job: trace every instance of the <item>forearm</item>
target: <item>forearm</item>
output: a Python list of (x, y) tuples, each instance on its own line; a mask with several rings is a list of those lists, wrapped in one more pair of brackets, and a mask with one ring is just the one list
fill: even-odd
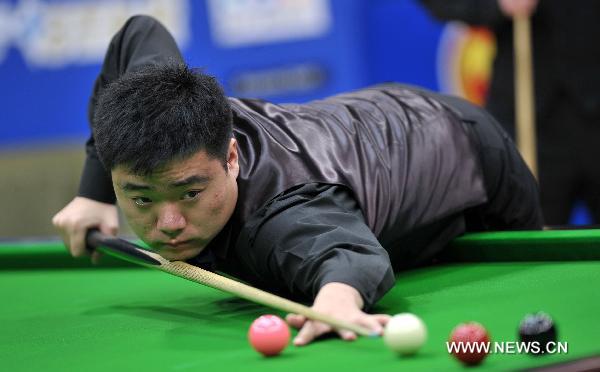
[(280, 197), (265, 210), (257, 214), (258, 220), (249, 222), (248, 226), (261, 226), (246, 239), (253, 244), (239, 251), (240, 256), (250, 265), (250, 271), (270, 276), (269, 281), (279, 284), (292, 294), (307, 299), (314, 299), (323, 286), (329, 283), (343, 283), (352, 287), (360, 293), (364, 308), (369, 308), (394, 285), (394, 275), (387, 251), (383, 248), (371, 230), (365, 223), (360, 208), (350, 192), (341, 186), (308, 184)]
[[(373, 247), (360, 247), (359, 252), (342, 248), (335, 249), (335, 253), (331, 253), (331, 257), (324, 261), (314, 264), (319, 266), (317, 275), (314, 275), (313, 288), (313, 293), (319, 293), (325, 287), (332, 283), (343, 284), (357, 292), (361, 300), (361, 308), (367, 310), (371, 308), (388, 290), (392, 288), (395, 282), (394, 275), (391, 265), (387, 256), (376, 254), (370, 251)], [(305, 275), (306, 280), (309, 280), (310, 275)]]

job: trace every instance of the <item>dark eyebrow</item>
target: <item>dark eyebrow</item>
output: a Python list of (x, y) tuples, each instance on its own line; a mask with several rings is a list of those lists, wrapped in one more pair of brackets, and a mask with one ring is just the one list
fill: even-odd
[(206, 176), (202, 176), (194, 175), (184, 179), (170, 183), (171, 188), (172, 187), (178, 187), (185, 186), (196, 183), (205, 183), (209, 181), (210, 177)]
[[(191, 184), (200, 183), (205, 183), (209, 181), (211, 177), (194, 175), (184, 179), (173, 182), (169, 184), (169, 187), (178, 187), (187, 186)], [(154, 189), (154, 187), (148, 185), (132, 183), (133, 182), (127, 182), (120, 187), (126, 191), (145, 191)]]
[(126, 191), (132, 191), (149, 190), (153, 188), (147, 185), (142, 185), (129, 182), (127, 182), (121, 186), (122, 189)]

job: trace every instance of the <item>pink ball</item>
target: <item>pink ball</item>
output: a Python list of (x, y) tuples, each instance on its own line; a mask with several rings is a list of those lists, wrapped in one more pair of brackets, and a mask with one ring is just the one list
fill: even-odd
[(253, 348), (265, 356), (274, 356), (280, 353), (288, 344), (291, 336), (288, 326), (284, 320), (277, 316), (273, 315), (263, 315), (256, 319), (251, 325), (249, 329), (248, 336), (249, 341)]

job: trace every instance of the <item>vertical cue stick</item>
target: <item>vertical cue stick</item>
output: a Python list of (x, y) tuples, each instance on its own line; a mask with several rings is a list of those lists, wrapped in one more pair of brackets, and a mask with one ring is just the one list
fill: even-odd
[(513, 35), (515, 66), (515, 105), (516, 133), (517, 145), (526, 163), (535, 177), (537, 178), (538, 174), (537, 163), (537, 153), (535, 119), (535, 106), (533, 85), (530, 18), (526, 15), (516, 15), (513, 20)]
[(236, 295), (247, 300), (283, 311), (302, 315), (309, 319), (325, 323), (336, 329), (350, 330), (362, 336), (375, 336), (371, 331), (361, 326), (346, 322), (314, 310), (307, 306), (283, 298), (212, 272), (192, 265), (182, 261), (169, 261), (158, 254), (141, 248), (127, 241), (105, 235), (97, 231), (90, 231), (87, 238), (88, 244), (105, 253), (143, 266), (160, 270), (182, 278)]

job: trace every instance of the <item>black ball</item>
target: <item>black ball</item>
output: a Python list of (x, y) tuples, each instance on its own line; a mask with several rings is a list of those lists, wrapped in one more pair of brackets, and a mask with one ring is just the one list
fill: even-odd
[(519, 326), (519, 336), (521, 342), (528, 343), (533, 346), (533, 342), (538, 342), (539, 348), (530, 347), (530, 354), (538, 356), (545, 354), (550, 342), (556, 342), (557, 338), (557, 329), (551, 317), (547, 314), (543, 312), (539, 312), (534, 314), (528, 314), (524, 317)]

